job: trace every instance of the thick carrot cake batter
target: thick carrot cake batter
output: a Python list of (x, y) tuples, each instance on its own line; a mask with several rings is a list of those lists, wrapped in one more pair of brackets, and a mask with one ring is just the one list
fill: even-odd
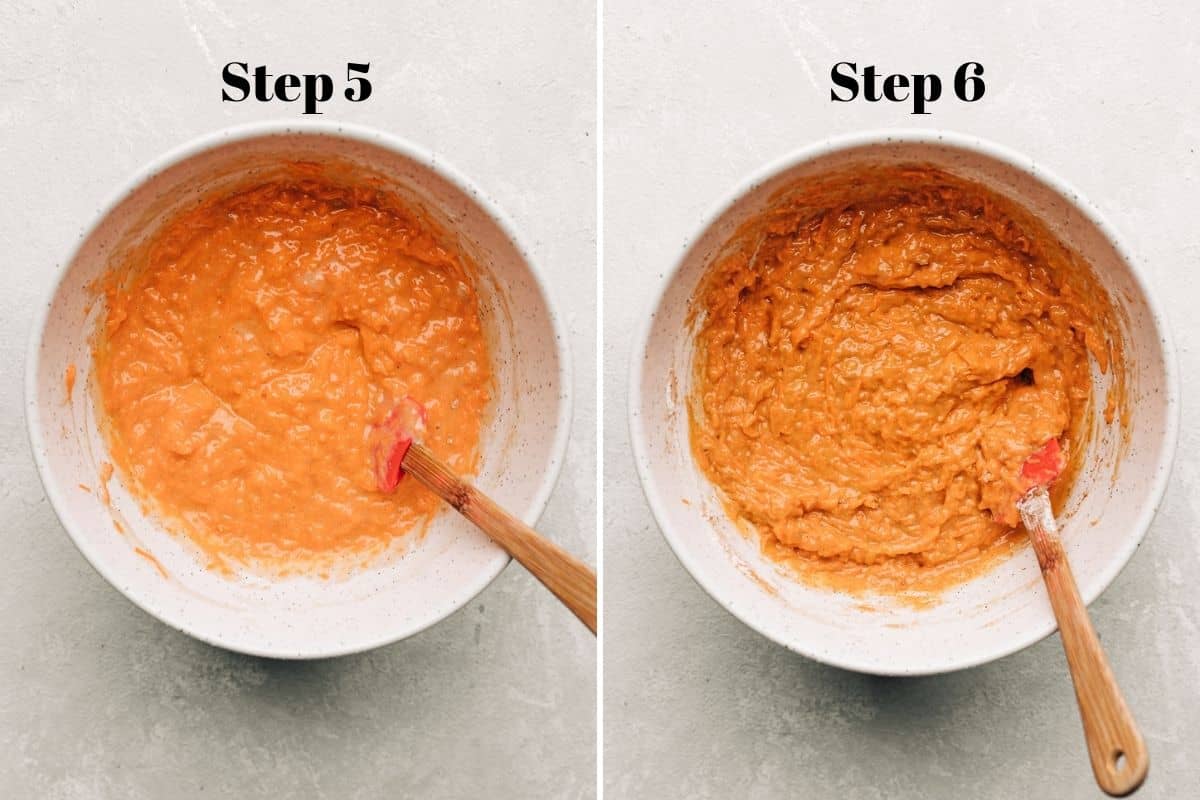
[[(765, 550), (815, 583), (852, 591), (934, 590), (967, 579), (1025, 540), (1015, 508), (1024, 460), (1052, 439), (1058, 440), (1069, 466), (1055, 493), (1061, 500), (1078, 469), (1090, 430), (1092, 387), (1089, 357), (1103, 370), (1123, 370), (1111, 305), (1089, 269), (1025, 212), (981, 187), (932, 169), (913, 166), (841, 175), (783, 195), (768, 213), (746, 225), (717, 260), (694, 297), (693, 314), (698, 327), (691, 413), (692, 448), (701, 468), (721, 491), (730, 515), (756, 529)], [(1117, 411), (1117, 385), (1105, 406), (1109, 421)]]
[(113, 462), (134, 493), (194, 543), (216, 569), (249, 565), (275, 574), (320, 569), (349, 556), (358, 564), (387, 550), (439, 510), (437, 497), (408, 480), (392, 495), (377, 491), (369, 440), (372, 429), (407, 397), (421, 403), (427, 416), (425, 441), (457, 470), (471, 472), (493, 380), (470, 264), (438, 228), (387, 192), (340, 186), (298, 171), (297, 175), (210, 199), (166, 224), (110, 275), (106, 316), (95, 343), (97, 385)]

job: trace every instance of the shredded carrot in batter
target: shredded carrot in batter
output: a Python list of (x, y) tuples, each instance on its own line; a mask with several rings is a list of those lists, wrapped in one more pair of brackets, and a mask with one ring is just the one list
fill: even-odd
[(427, 443), (459, 471), (474, 470), (481, 427), (491, 398), (492, 376), (471, 263), (434, 224), (386, 192), (329, 183), (306, 172), (213, 198), (171, 220), (115, 270), (108, 283), (106, 316), (94, 346), (98, 387), (112, 459), (131, 491), (201, 550), (215, 569), (245, 566), (277, 573), (319, 570), (340, 559), (368, 560), (423, 525), (440, 507), (437, 498), (410, 480), (391, 496), (377, 492), (368, 444), (368, 432), (404, 396), (417, 397), (428, 411)]
[[(1064, 497), (1085, 452), (1093, 400), (1089, 359), (1121, 375), (1124, 365), (1111, 304), (1089, 269), (1025, 212), (983, 188), (929, 168), (892, 168), (844, 175), (794, 190), (740, 231), (712, 268), (693, 299), (698, 343), (691, 403), (691, 440), (697, 462), (723, 494), (731, 515), (755, 528), (766, 551), (818, 584), (854, 591), (932, 590), (966, 580), (1024, 541), (1015, 507), (1024, 461), (1049, 440), (1059, 440), (1070, 464), (1055, 494)], [(1111, 394), (1106, 412), (1110, 421), (1117, 407)]]

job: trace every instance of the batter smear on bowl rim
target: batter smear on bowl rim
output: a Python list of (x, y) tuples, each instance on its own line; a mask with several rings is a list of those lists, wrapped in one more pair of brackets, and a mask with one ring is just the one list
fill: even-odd
[(423, 411), (425, 441), (457, 470), (472, 473), (494, 383), (474, 282), (475, 267), (437, 225), (387, 191), (329, 181), (298, 165), (293, 174), (211, 198), (168, 221), (112, 271), (106, 285), (107, 310), (94, 343), (96, 383), (111, 459), (130, 490), (171, 529), (190, 540), (211, 567), (227, 572), (244, 567), (273, 574), (324, 571), (339, 563), (362, 564), (392, 549), (403, 537), (419, 530), (439, 510), (439, 499), (410, 480), (391, 495), (378, 492), (373, 469), (371, 432), (399, 405), (417, 403)]
[[(1124, 403), (1123, 354), (1111, 302), (1089, 268), (1025, 210), (978, 185), (925, 166), (842, 172), (778, 195), (769, 210), (744, 225), (716, 258), (692, 299), (697, 348), (689, 406), (692, 450), (700, 468), (717, 488), (731, 518), (755, 530), (765, 551), (810, 582), (849, 592), (931, 593), (967, 580), (1026, 542), (1014, 504), (1023, 490), (1021, 465), (1049, 441), (1057, 440), (1068, 466), (1054, 493), (1061, 504), (1081, 466), (1096, 408), (1111, 424)], [(1093, 397), (1092, 365), (1114, 376), (1106, 397)]]

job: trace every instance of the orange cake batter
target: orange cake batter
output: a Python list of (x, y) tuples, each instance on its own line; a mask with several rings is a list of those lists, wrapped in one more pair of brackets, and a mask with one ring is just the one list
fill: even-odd
[(109, 275), (106, 315), (95, 342), (96, 381), (113, 462), (134, 494), (192, 542), (212, 566), (224, 570), (241, 565), (278, 573), (319, 570), (347, 559), (359, 564), (388, 550), (404, 535), (420, 528), (438, 509), (438, 499), (411, 480), (390, 495), (377, 491), (369, 442), (371, 429), (407, 396), (420, 401), (427, 412), (426, 443), (456, 470), (471, 472), (492, 389), (492, 375), (473, 278), (475, 269), (436, 226), (386, 192), (341, 186), (298, 170), (296, 175), (210, 199), (167, 223)]
[[(783, 194), (769, 212), (745, 226), (715, 262), (693, 298), (693, 317), (698, 329), (691, 409), (691, 444), (700, 467), (719, 489), (731, 516), (756, 530), (766, 552), (817, 584), (850, 591), (931, 592), (975, 575), (1025, 540), (1014, 505), (1023, 487), (1019, 476), (1024, 460), (1053, 438), (1060, 442), (1069, 466), (1054, 495), (1061, 502), (1080, 464), (1091, 428), (1092, 385), (1089, 362), (1124, 373), (1112, 306), (1088, 267), (1025, 212), (983, 188), (929, 168), (913, 167), (844, 174)], [(1111, 422), (1122, 386), (1119, 376), (1104, 411)]]

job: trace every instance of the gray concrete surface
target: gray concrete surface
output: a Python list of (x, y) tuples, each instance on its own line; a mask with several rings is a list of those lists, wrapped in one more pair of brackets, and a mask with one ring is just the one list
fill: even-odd
[[(1072, 182), (1100, 205), (1150, 270), (1172, 314), (1184, 377), (1184, 429), (1177, 463), (1165, 505), (1132, 563), (1093, 608), (1094, 620), (1148, 741), (1153, 765), (1140, 798), (1200, 797), (1200, 687), (1200, 595), (1194, 586), (1200, 563), (1200, 432), (1193, 423), (1199, 408), (1200, 239), (1195, 222), (1200, 171), (1200, 103), (1195, 70), (1199, 16), (1191, 3), (1098, 6), (1075, 3), (844, 2), (792, 3), (769, 0), (725, 5), (607, 0), (605, 22), (605, 431), (605, 796), (609, 798), (931, 798), (1088, 798), (1101, 796), (1092, 781), (1058, 636), (990, 666), (942, 677), (892, 681), (840, 672), (790, 654), (742, 626), (695, 585), (666, 547), (643, 499), (628, 454), (625, 409), (629, 332), (699, 217), (754, 169), (799, 146), (834, 133), (889, 126), (939, 126), (984, 136), (1023, 150)], [(886, 104), (830, 104), (828, 69), (843, 58), (903, 72), (949, 70), (971, 58), (986, 64), (987, 95), (973, 106), (942, 100), (926, 118)]]
[(541, 2), (518, 10), (428, 3), (293, 3), (284, 11), (241, 0), (181, 0), (177, 3), (0, 1), (0, 501), (0, 798), (356, 798), (401, 797), (592, 798), (595, 794), (595, 643), (576, 621), (518, 567), (511, 567), (473, 605), (422, 635), (368, 654), (318, 663), (272, 662), (225, 653), (179, 635), (136, 609), (92, 571), (69, 542), (44, 497), (29, 455), (21, 410), (24, 354), (31, 312), (49, 285), (58, 260), (108, 194), (148, 160), (202, 132), (245, 121), (299, 115), (296, 107), (220, 103), (220, 65), (237, 58), (293, 71), (344, 71), (345, 61), (370, 61), (375, 95), (365, 103), (330, 102), (325, 116), (384, 128), (433, 149), (471, 177), (504, 207), (547, 272), (569, 327), (576, 362), (574, 427), (566, 468), (542, 524), (571, 548), (594, 562), (595, 353), (595, 6)]

